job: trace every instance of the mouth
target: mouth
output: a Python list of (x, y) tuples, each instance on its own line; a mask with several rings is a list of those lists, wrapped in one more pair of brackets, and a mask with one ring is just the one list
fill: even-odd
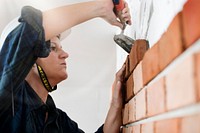
[(67, 65), (65, 62), (63, 63), (61, 63), (61, 65), (66, 67)]

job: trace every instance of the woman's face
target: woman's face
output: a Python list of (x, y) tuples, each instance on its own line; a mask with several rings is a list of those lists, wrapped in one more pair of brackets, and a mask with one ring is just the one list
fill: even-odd
[(39, 58), (37, 61), (38, 65), (40, 65), (43, 69), (44, 70), (51, 85), (53, 86), (64, 80), (68, 77), (66, 69), (67, 68), (67, 64), (65, 59), (68, 58), (69, 55), (63, 50), (58, 37), (55, 37), (51, 39), (51, 51), (48, 57), (44, 58)]

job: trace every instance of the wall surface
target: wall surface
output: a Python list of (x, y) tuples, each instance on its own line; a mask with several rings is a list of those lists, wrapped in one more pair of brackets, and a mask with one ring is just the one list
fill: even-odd
[[(200, 8), (200, 4), (199, 0), (196, 0), (180, 1), (166, 1), (169, 5), (173, 5), (175, 12), (167, 17), (170, 14), (165, 14), (156, 19), (165, 19), (166, 23), (159, 27), (160, 24), (152, 19), (149, 29), (146, 39), (141, 36), (137, 38), (132, 47), (130, 54), (127, 54), (125, 59), (126, 69), (124, 91), (125, 95), (124, 99), (123, 120), (123, 125), (122, 129), (123, 133), (200, 133), (200, 128), (199, 124), (200, 120), (200, 38), (200, 14), (199, 16)], [(163, 13), (162, 10), (156, 10), (155, 5), (152, 17), (156, 14)], [(159, 1), (153, 0), (153, 5)], [(133, 31), (137, 35), (137, 30)], [(157, 8), (162, 8), (162, 3), (160, 7)]]

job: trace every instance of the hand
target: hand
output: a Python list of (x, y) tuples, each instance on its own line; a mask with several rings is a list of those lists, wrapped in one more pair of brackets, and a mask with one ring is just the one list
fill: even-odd
[(117, 109), (120, 109), (121, 110), (123, 106), (122, 90), (122, 85), (124, 82), (125, 69), (125, 65), (123, 65), (121, 69), (116, 73), (116, 77), (112, 87), (112, 99), (111, 106)]
[(112, 87), (113, 94), (112, 92), (112, 98), (111, 105), (106, 118), (103, 129), (104, 133), (119, 133), (120, 131), (120, 127), (122, 124), (122, 109), (123, 105), (122, 92), (122, 85), (124, 81), (125, 67), (125, 65), (123, 65), (123, 67), (116, 73), (116, 77)]
[[(104, 3), (104, 7), (105, 9), (103, 15), (101, 17), (105, 20), (112, 25), (120, 27), (121, 29), (123, 28), (123, 24), (119, 21), (118, 16), (116, 16), (116, 13), (115, 15), (113, 8), (114, 10), (114, 5), (112, 1), (113, 0), (100, 0)], [(124, 1), (125, 5), (125, 6), (123, 10), (122, 9), (122, 14), (121, 14), (123, 19), (127, 22), (127, 24), (131, 25), (131, 17), (129, 8), (127, 3), (125, 2)]]

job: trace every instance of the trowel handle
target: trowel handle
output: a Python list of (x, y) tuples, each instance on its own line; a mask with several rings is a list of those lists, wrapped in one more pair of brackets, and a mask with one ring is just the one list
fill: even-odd
[(124, 1), (122, 0), (113, 0), (114, 6), (115, 6), (115, 10), (118, 12), (123, 10), (124, 8)]
[(126, 26), (126, 22), (125, 21), (122, 17), (121, 14), (122, 16), (122, 11), (125, 7), (125, 5), (124, 0), (113, 0), (114, 5), (115, 9), (115, 12), (117, 16), (118, 16), (120, 20), (123, 25), (123, 28), (122, 29), (124, 30)]

